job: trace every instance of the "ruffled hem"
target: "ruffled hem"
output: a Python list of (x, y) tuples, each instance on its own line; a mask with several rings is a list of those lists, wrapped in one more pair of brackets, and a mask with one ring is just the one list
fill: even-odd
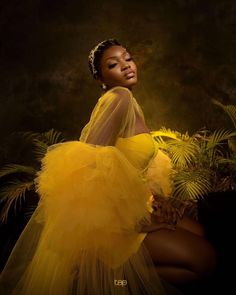
[(17, 243), (2, 273), (0, 285), (5, 294), (30, 295), (34, 294), (41, 295), (70, 295), (74, 294), (85, 295), (139, 295), (143, 294), (160, 295), (164, 292), (152, 261), (142, 242), (146, 234), (139, 233), (138, 228), (142, 222), (150, 223), (149, 206), (150, 192), (146, 185), (140, 172), (132, 166), (123, 154), (116, 148), (111, 146), (105, 147), (89, 145), (78, 141), (74, 141), (57, 145), (50, 149), (43, 160), (43, 167), (36, 180), (37, 188), (41, 198), (38, 206)]

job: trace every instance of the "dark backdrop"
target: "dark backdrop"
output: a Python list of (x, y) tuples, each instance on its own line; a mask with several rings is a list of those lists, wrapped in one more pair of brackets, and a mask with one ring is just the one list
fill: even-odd
[[(77, 139), (84, 124), (88, 121), (90, 113), (101, 93), (100, 89), (90, 75), (87, 63), (87, 57), (91, 48), (104, 39), (115, 37), (131, 50), (139, 67), (139, 83), (134, 89), (135, 96), (143, 108), (150, 129), (158, 129), (162, 126), (183, 132), (192, 133), (203, 127), (213, 130), (217, 128), (232, 127), (230, 120), (219, 108), (212, 104), (212, 97), (226, 104), (236, 104), (236, 0), (147, 0), (143, 1), (129, 0), (85, 0), (0, 0), (0, 133), (1, 137), (0, 148), (0, 164), (12, 162), (24, 164), (30, 163), (32, 157), (22, 149), (22, 141), (16, 132), (23, 131), (43, 132), (52, 128), (62, 131), (66, 139)], [(213, 293), (211, 284), (208, 294), (212, 293), (217, 294), (216, 290), (225, 292), (226, 288), (233, 284), (234, 280), (229, 281), (230, 266), (235, 247), (231, 239), (233, 223), (230, 212), (236, 207), (222, 195), (217, 202), (216, 196), (200, 206), (201, 218), (213, 234), (212, 239), (219, 250), (222, 258), (219, 275), (212, 284), (216, 287)], [(22, 214), (8, 222), (7, 226), (0, 226), (1, 242), (0, 270), (3, 266), (26, 222)], [(195, 294), (204, 294), (197, 289), (194, 285)], [(236, 200), (232, 194), (229, 200)]]
[(211, 100), (215, 98), (226, 104), (235, 103), (236, 99), (236, 31), (236, 2), (232, 0), (225, 1), (175, 0), (136, 1), (119, 0), (115, 1), (107, 0), (100, 1), (56, 0), (0, 0), (0, 43), (1, 69), (0, 108), (1, 156), (0, 163), (23, 161), (10, 147), (15, 146), (17, 138), (10, 134), (19, 131), (46, 131), (52, 128), (62, 131), (67, 139), (78, 138), (82, 128), (88, 120), (91, 111), (101, 93), (100, 89), (89, 73), (87, 58), (89, 51), (96, 43), (113, 36), (130, 49), (134, 55), (139, 68), (139, 83), (134, 89), (135, 96), (143, 108), (150, 129), (157, 129), (162, 126), (190, 134), (205, 126), (211, 130), (231, 126), (230, 120)]

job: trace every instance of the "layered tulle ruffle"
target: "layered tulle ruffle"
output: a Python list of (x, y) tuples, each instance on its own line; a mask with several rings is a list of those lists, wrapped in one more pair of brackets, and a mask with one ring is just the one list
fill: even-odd
[(73, 141), (52, 146), (43, 160), (43, 167), (36, 180), (37, 188), (41, 198), (38, 206), (16, 245), (1, 276), (0, 288), (7, 294), (69, 295), (74, 294), (86, 295), (155, 294), (163, 294), (163, 290), (151, 259), (142, 242), (146, 234), (138, 232), (141, 224), (150, 222), (148, 207), (151, 194), (138, 169), (134, 168), (123, 154), (115, 147), (109, 146), (105, 147), (86, 144), (78, 141)]

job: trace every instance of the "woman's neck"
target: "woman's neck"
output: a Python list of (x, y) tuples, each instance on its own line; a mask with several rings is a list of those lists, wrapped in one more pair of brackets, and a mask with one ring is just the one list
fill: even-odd
[(127, 87), (119, 85), (114, 86), (110, 87), (103, 91), (103, 93), (105, 93), (111, 89), (115, 87), (119, 87), (118, 86), (127, 88), (128, 89), (132, 92), (132, 87)]

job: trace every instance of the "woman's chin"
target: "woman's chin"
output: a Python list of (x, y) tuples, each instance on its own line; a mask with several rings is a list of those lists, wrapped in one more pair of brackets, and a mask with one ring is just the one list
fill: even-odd
[(137, 79), (130, 79), (126, 81), (123, 86), (129, 88), (131, 88), (137, 84)]

